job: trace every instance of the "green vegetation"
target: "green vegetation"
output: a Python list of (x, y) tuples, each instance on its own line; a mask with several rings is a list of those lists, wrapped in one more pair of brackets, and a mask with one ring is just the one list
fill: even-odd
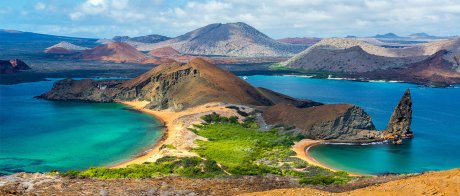
[(300, 139), (286, 134), (278, 134), (276, 130), (264, 132), (257, 130), (257, 124), (254, 117), (248, 117), (241, 123), (235, 122), (229, 123), (225, 118), (216, 114), (212, 114), (202, 117), (208, 123), (200, 127), (194, 131), (199, 135), (208, 138), (208, 141), (197, 141), (199, 147), (193, 150), (201, 156), (209, 160), (214, 160), (221, 164), (223, 169), (233, 175), (256, 175), (271, 174), (292, 176), (301, 178), (301, 183), (308, 184), (338, 184), (347, 182), (351, 178), (344, 172), (332, 172), (328, 170), (314, 166), (310, 166), (304, 161), (296, 157), (291, 148), (295, 141)]
[(69, 171), (62, 174), (62, 176), (75, 177), (95, 177), (103, 179), (124, 178), (147, 178), (160, 176), (177, 175), (188, 177), (199, 178), (213, 177), (226, 175), (216, 162), (211, 160), (207, 160), (197, 157), (188, 157), (180, 158), (167, 156), (157, 160), (156, 162), (152, 163), (136, 164), (130, 165), (125, 168), (120, 168), (114, 169), (99, 167), (93, 167), (81, 172), (75, 171)]
[[(206, 122), (202, 125), (197, 125), (192, 131), (201, 136), (208, 138), (208, 141), (197, 141), (198, 147), (192, 150), (202, 157), (190, 157), (180, 158), (167, 156), (159, 159), (153, 163), (148, 163), (131, 165), (125, 168), (111, 169), (94, 167), (81, 172), (75, 171), (69, 171), (60, 175), (71, 177), (96, 177), (104, 179), (119, 178), (145, 178), (161, 176), (176, 175), (195, 178), (217, 177), (231, 175), (235, 176), (248, 175), (259, 175), (272, 174), (284, 176), (292, 176), (300, 179), (299, 183), (308, 184), (318, 184), (322, 185), (346, 183), (351, 179), (346, 172), (334, 172), (318, 167), (309, 165), (304, 161), (296, 157), (291, 148), (294, 142), (301, 139), (285, 134), (279, 134), (276, 129), (265, 132), (258, 130), (258, 126), (254, 117), (250, 116), (240, 122), (237, 117), (223, 117), (215, 113), (201, 117)], [(164, 145), (160, 148), (176, 148), (171, 145)]]
[(176, 149), (176, 147), (171, 144), (163, 144), (160, 148), (160, 150), (166, 148), (172, 149)]

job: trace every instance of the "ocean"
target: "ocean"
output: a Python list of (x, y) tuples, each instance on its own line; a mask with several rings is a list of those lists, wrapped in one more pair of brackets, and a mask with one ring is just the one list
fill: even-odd
[(108, 103), (91, 103), (50, 101), (32, 98), (51, 89), (53, 81), (44, 81), (42, 82), (25, 83), (14, 85), (0, 85), (0, 174), (8, 174), (18, 172), (46, 172), (52, 170), (79, 170), (94, 166), (104, 166), (121, 162), (131, 158), (151, 147), (162, 134), (162, 124), (152, 116), (132, 110), (122, 104)]
[(458, 85), (452, 88), (429, 88), (412, 84), (384, 82), (361, 82), (338, 80), (316, 79), (291, 76), (248, 76), (247, 81), (255, 86), (263, 87), (298, 98), (309, 99), (325, 103), (351, 103), (362, 107), (372, 118), (378, 130), (385, 129), (394, 108), (406, 89), (410, 88), (413, 100), (413, 114), (412, 129), (415, 135), (413, 139), (404, 141), (402, 145), (383, 144), (371, 145), (319, 145), (311, 148), (309, 152), (316, 160), (337, 169), (356, 173), (369, 174), (402, 173), (414, 173), (426, 171), (451, 169), (460, 167), (460, 89)]

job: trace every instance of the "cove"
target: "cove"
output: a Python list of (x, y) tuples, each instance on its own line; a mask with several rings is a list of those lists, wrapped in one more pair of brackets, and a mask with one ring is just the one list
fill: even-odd
[(394, 108), (406, 89), (410, 87), (413, 100), (413, 116), (412, 129), (415, 135), (414, 139), (405, 141), (403, 145), (378, 144), (374, 145), (320, 145), (312, 147), (309, 152), (317, 160), (334, 168), (355, 173), (370, 174), (399, 173), (411, 173), (436, 170), (444, 170), (460, 167), (460, 126), (460, 101), (460, 89), (458, 85), (453, 88), (429, 88), (412, 84), (402, 83), (376, 82), (359, 82), (340, 80), (331, 80), (289, 76), (248, 76), (247, 81), (255, 86), (268, 88), (297, 98), (308, 99), (325, 103), (350, 103), (358, 105), (371, 115), (375, 124), (378, 129), (385, 129)]
[(123, 105), (114, 103), (86, 103), (50, 101), (32, 98), (47, 91), (51, 88), (54, 81), (26, 83), (14, 85), (0, 85), (0, 174), (8, 174), (18, 172), (46, 172), (52, 170), (78, 170), (85, 169), (91, 166), (101, 166), (114, 164), (127, 160), (151, 147), (160, 137), (162, 126), (160, 122), (152, 116), (132, 110)]

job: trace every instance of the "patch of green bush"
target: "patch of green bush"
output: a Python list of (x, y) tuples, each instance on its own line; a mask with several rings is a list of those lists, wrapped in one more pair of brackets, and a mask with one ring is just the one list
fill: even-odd
[(322, 185), (338, 184), (342, 184), (348, 182), (350, 178), (338, 176), (312, 176), (310, 177), (304, 177), (298, 182), (302, 184)]
[(78, 177), (95, 177), (103, 179), (124, 178), (148, 178), (160, 176), (177, 175), (194, 178), (199, 178), (214, 177), (226, 175), (216, 162), (211, 160), (205, 160), (198, 157), (188, 157), (180, 158), (167, 156), (157, 160), (156, 162), (152, 163), (136, 164), (130, 165), (125, 168), (120, 168), (114, 169), (99, 167), (93, 167), (81, 172), (75, 171), (63, 173), (63, 176)]
[(208, 141), (196, 141), (199, 147), (194, 149), (200, 156), (210, 160), (214, 160), (221, 164), (224, 169), (233, 175), (255, 175), (272, 174), (299, 177), (304, 184), (337, 184), (347, 182), (349, 179), (347, 172), (332, 172), (328, 170), (314, 166), (310, 166), (304, 161), (296, 157), (291, 148), (295, 141), (299, 140), (302, 138), (284, 134), (279, 134), (278, 130), (274, 130), (263, 132), (257, 129), (256, 117), (251, 116), (243, 120), (243, 123), (226, 123), (217, 119), (223, 119), (217, 114), (211, 114), (203, 119), (215, 119), (208, 124), (202, 126), (194, 132), (204, 137), (208, 138)]
[(221, 116), (218, 114), (214, 112), (208, 115), (201, 116), (201, 119), (205, 121), (205, 122), (209, 124), (212, 123), (229, 123), (236, 124), (240, 122), (238, 122), (238, 118), (237, 116), (225, 117)]
[(176, 149), (176, 147), (171, 144), (163, 144), (160, 148), (160, 150), (165, 148), (172, 149)]

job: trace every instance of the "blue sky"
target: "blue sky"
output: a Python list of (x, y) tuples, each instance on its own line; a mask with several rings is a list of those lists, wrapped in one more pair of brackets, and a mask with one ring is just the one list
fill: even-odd
[(212, 23), (244, 22), (255, 27), (273, 38), (314, 36), (321, 37), (340, 37), (348, 35), (366, 36), (390, 32), (403, 35), (419, 32), (424, 32), (437, 35), (460, 35), (460, 0), (307, 0), (268, 0), (262, 1), (234, 0), (223, 1), (209, 0), (179, 0), (175, 1), (169, 0), (0, 0), (0, 28), (60, 35), (90, 37), (109, 38), (115, 35), (124, 35), (135, 36), (155, 33), (170, 36), (176, 36), (205, 25)]

